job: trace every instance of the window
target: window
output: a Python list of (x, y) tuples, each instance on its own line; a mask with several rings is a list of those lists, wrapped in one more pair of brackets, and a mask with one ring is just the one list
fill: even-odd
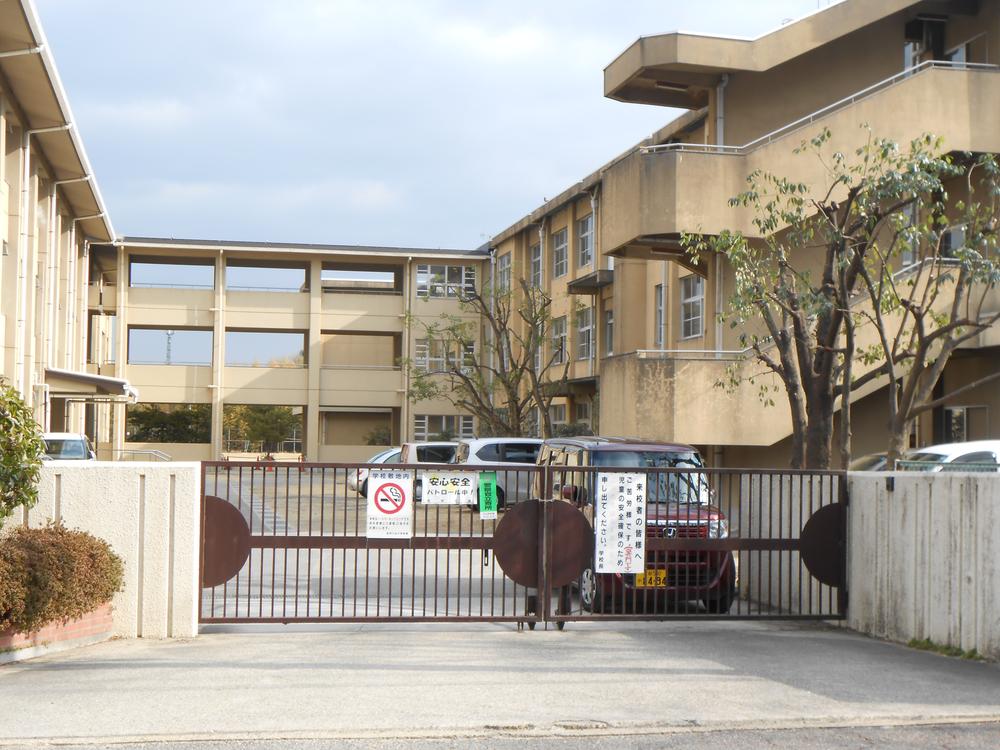
[(212, 365), (213, 334), (212, 330), (188, 329), (128, 328), (128, 342), (127, 363), (131, 365), (177, 365), (208, 366)]
[[(450, 347), (444, 341), (432, 339), (418, 339), (415, 343), (415, 364), (417, 369), (427, 372), (445, 372), (458, 364), (457, 359), (458, 343)], [(462, 357), (461, 368), (473, 368), (475, 361), (475, 344), (470, 342), (461, 343)]]
[(609, 356), (613, 355), (614, 351), (614, 310), (606, 310), (604, 313), (604, 333), (605, 353)]
[(498, 258), (497, 267), (497, 278), (496, 283), (498, 292), (503, 293), (511, 291), (511, 253), (508, 253)]
[[(906, 235), (900, 235), (901, 245), (900, 261), (902, 267), (907, 267), (915, 263), (917, 259), (917, 255), (918, 245), (915, 239), (906, 237)], [(908, 229), (916, 226), (919, 221), (919, 214), (916, 202), (914, 201), (901, 209), (900, 213), (903, 219), (904, 227)]]
[(470, 439), (474, 437), (474, 417), (467, 415), (415, 415), (414, 420), (414, 437), (415, 441), (449, 440), (457, 438), (465, 438)]
[(664, 286), (661, 284), (655, 286), (654, 295), (654, 347), (662, 349), (664, 345)]
[(577, 360), (585, 360), (591, 358), (592, 348), (593, 326), (593, 308), (585, 308), (578, 311), (576, 316), (577, 324)]
[(566, 320), (565, 316), (552, 319), (551, 333), (552, 331), (552, 342), (553, 362), (556, 364), (564, 363), (566, 356), (567, 337)]
[(946, 53), (945, 57), (953, 63), (964, 64), (969, 61), (969, 44), (965, 43), (960, 45)]
[(88, 364), (104, 365), (115, 362), (117, 342), (117, 333), (116, 316), (96, 313), (91, 313), (88, 337)]
[(943, 257), (953, 257), (957, 251), (963, 247), (966, 241), (966, 227), (963, 225), (956, 225), (944, 230), (941, 235), (940, 246), (940, 255)]
[(543, 272), (542, 249), (540, 244), (533, 244), (529, 250), (530, 260), (531, 284), (536, 288), (541, 288), (543, 281)]
[(552, 241), (553, 278), (558, 278), (566, 274), (568, 270), (567, 245), (567, 231), (565, 228), (553, 234)]
[(944, 442), (967, 442), (971, 440), (979, 440), (989, 437), (989, 414), (987, 406), (944, 407)]
[(191, 258), (182, 263), (171, 260), (133, 256), (129, 262), (129, 286), (135, 288), (149, 287), (160, 288), (175, 288), (197, 290), (214, 290), (214, 278), (215, 268), (213, 259), (203, 259)]
[(477, 458), (486, 461), (493, 461), (497, 462), (501, 461), (501, 456), (500, 445), (497, 443), (487, 443), (478, 450), (476, 454)]
[(536, 443), (508, 443), (503, 445), (503, 461), (511, 463), (535, 464), (540, 445)]
[(702, 277), (693, 275), (681, 279), (681, 305), (682, 339), (697, 337), (703, 335), (704, 299), (704, 281)]
[(578, 249), (577, 266), (582, 267), (591, 265), (593, 254), (593, 213), (577, 222)]
[(553, 425), (566, 423), (566, 404), (554, 404), (549, 406), (549, 412), (550, 420)]
[(575, 403), (575, 421), (589, 423), (591, 419), (591, 403), (588, 401), (581, 401)]
[(474, 294), (476, 287), (476, 266), (417, 265), (417, 296), (427, 298), (458, 298), (462, 296)]
[(922, 53), (922, 47), (921, 43), (913, 41), (909, 41), (904, 44), (903, 53), (903, 67), (904, 71), (912, 68), (919, 64)]
[(306, 363), (306, 336), (305, 332), (227, 330), (225, 336), (225, 366), (230, 367), (250, 367), (291, 368), (304, 367)]

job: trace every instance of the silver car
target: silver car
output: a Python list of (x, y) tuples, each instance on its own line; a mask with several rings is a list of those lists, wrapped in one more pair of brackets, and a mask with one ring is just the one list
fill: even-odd
[(542, 439), (505, 437), (494, 437), (461, 440), (456, 449), (454, 463), (458, 464), (478, 466), (495, 470), (497, 474), (497, 498), (499, 507), (504, 507), (507, 502), (516, 502), (529, 499), (534, 471), (526, 467), (534, 467), (538, 453), (543, 443)]

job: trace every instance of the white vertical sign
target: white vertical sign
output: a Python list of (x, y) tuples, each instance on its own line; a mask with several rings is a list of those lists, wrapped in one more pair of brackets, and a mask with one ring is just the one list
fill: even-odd
[(595, 509), (595, 573), (640, 573), (644, 571), (646, 532), (646, 475), (642, 473), (598, 473)]
[(367, 538), (411, 538), (413, 534), (413, 472), (406, 470), (378, 470), (374, 469), (369, 472), (368, 483), (366, 531)]

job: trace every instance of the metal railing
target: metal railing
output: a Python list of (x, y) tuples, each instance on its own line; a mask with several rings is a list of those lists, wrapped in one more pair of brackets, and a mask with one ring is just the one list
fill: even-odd
[(993, 72), (1000, 71), (1000, 66), (991, 64), (944, 61), (927, 61), (882, 80), (848, 96), (742, 145), (679, 143), (672, 143), (638, 147), (639, 153), (650, 154), (669, 152), (691, 152), (720, 154), (743, 155), (759, 147), (770, 143), (825, 116), (854, 104), (876, 93), (894, 86), (909, 78), (931, 69), (964, 70), (986, 71)]

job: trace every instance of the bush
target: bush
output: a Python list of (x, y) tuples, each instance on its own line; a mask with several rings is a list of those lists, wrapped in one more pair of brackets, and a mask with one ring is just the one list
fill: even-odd
[(33, 632), (48, 624), (77, 618), (109, 601), (121, 587), (123, 579), (123, 563), (107, 543), (83, 531), (69, 530), (58, 524), (32, 529), (18, 528), (0, 540), (0, 629), (12, 628), (16, 632)]
[(39, 428), (30, 409), (26, 406), (19, 393), (5, 382), (0, 379), (0, 524), (12, 514), (15, 508), (22, 506), (30, 508), (37, 502), (37, 486), (44, 447)]

